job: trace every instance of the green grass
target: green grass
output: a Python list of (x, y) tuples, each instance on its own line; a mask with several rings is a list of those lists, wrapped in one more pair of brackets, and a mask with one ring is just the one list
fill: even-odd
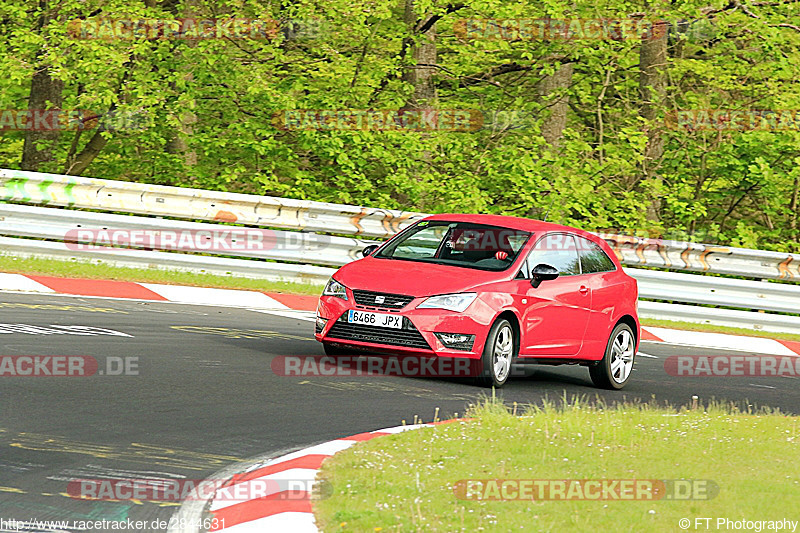
[[(500, 403), (487, 401), (467, 414), (471, 419), (384, 437), (358, 444), (324, 462), (319, 476), (331, 490), (331, 496), (314, 502), (315, 517), (323, 532), (470, 531), (677, 531), (680, 518), (727, 517), (736, 520), (800, 519), (791, 509), (796, 509), (800, 496), (800, 428), (797, 418), (769, 412), (744, 413), (729, 405), (678, 411), (653, 405), (593, 406), (575, 400), (562, 409), (547, 403), (543, 408), (531, 408), (522, 416), (514, 416)], [(602, 501), (469, 501), (457, 498), (452, 488), (457, 481), (471, 479), (532, 479), (574, 480), (596, 479), (713, 480), (719, 487), (719, 494), (710, 500)]]
[(315, 295), (319, 295), (322, 290), (322, 285), (270, 281), (231, 276), (192, 273), (168, 270), (142, 269), (112, 266), (81, 261), (64, 261), (35, 258), (18, 258), (11, 256), (0, 255), (0, 272), (46, 275), (50, 276), (155, 283), (249, 290)]

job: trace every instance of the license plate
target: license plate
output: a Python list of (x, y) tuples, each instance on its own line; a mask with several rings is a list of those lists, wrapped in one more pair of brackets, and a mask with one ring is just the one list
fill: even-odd
[(396, 315), (357, 311), (353, 310), (349, 310), (348, 315), (348, 322), (351, 323), (398, 329), (402, 329), (402, 316)]

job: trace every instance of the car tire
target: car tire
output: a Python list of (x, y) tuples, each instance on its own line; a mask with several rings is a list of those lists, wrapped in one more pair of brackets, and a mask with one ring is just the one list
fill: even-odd
[(630, 326), (621, 322), (615, 327), (610, 336), (603, 359), (595, 365), (589, 367), (590, 376), (595, 386), (599, 388), (617, 390), (623, 388), (631, 376), (636, 352), (636, 339)]
[(511, 323), (505, 319), (500, 319), (494, 323), (487, 337), (482, 356), (482, 375), (478, 378), (478, 382), (481, 386), (500, 388), (505, 384), (510, 375), (513, 363), (517, 353), (517, 344)]

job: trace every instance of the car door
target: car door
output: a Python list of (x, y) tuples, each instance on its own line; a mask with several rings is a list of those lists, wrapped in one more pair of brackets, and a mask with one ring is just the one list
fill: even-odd
[(619, 305), (620, 291), (616, 266), (599, 245), (583, 237), (576, 236), (581, 265), (582, 277), (592, 293), (592, 307), (583, 345), (583, 353), (600, 357), (605, 350), (611, 330), (614, 325), (615, 308)]
[[(522, 314), (520, 357), (573, 357), (580, 351), (589, 320), (592, 303), (592, 292), (581, 272), (580, 262), (573, 235), (565, 233), (549, 233), (539, 239), (527, 258), (518, 277), (515, 281), (520, 299), (518, 304)], [(531, 284), (531, 271), (537, 264), (548, 264), (560, 271), (557, 279), (544, 281), (535, 289)]]

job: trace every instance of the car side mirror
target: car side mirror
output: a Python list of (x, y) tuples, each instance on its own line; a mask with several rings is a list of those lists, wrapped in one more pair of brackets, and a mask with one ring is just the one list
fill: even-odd
[(559, 276), (559, 272), (554, 266), (542, 263), (535, 266), (532, 271), (531, 284), (533, 288), (538, 288), (542, 281), (551, 280), (555, 279)]
[(365, 247), (362, 251), (363, 258), (364, 257), (366, 257), (370, 255), (376, 251), (379, 247), (379, 245), (375, 244)]

